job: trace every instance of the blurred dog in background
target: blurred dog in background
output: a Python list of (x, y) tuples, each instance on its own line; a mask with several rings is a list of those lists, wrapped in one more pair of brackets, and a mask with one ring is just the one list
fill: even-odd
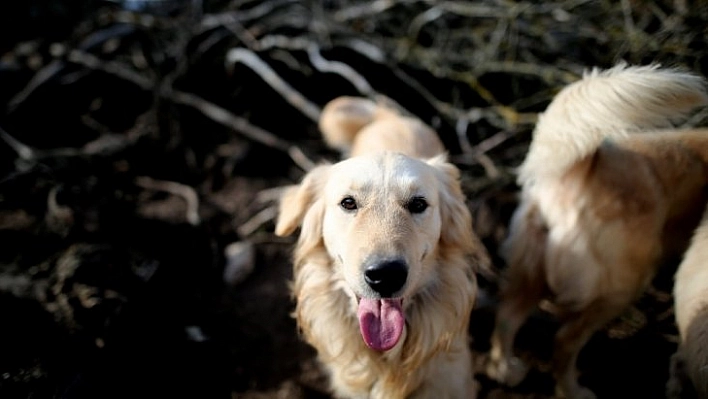
[(593, 392), (579, 384), (576, 363), (578, 355), (593, 333), (624, 311), (649, 285), (660, 264), (683, 253), (705, 207), (708, 176), (708, 130), (679, 129), (674, 126), (708, 101), (704, 79), (688, 72), (657, 66), (629, 66), (623, 64), (604, 71), (595, 69), (561, 91), (539, 117), (528, 153), (519, 170), (520, 203), (513, 216), (503, 251), (507, 262), (487, 372), (494, 379), (514, 386), (524, 379), (528, 367), (513, 354), (514, 339), (519, 329), (542, 299), (550, 300), (561, 323), (555, 337), (552, 367), (559, 395), (575, 399), (595, 398)]
[(673, 399), (689, 397), (685, 392), (695, 393), (698, 398), (704, 399), (708, 398), (708, 210), (706, 210), (701, 222), (681, 263), (675, 276), (674, 292), (674, 305), (676, 322), (678, 327), (680, 340), (678, 349), (672, 360), (672, 375), (668, 387), (667, 397)]
[(350, 157), (335, 164), (320, 165), (308, 173), (299, 185), (288, 188), (282, 196), (275, 234), (286, 237), (300, 227), (300, 235), (295, 248), (293, 294), (296, 301), (295, 317), (306, 341), (317, 350), (319, 359), (329, 374), (331, 386), (335, 396), (345, 398), (393, 399), (412, 398), (474, 398), (476, 394), (468, 336), (468, 324), (476, 293), (475, 267), (488, 262), (487, 254), (472, 230), (472, 222), (459, 181), (459, 170), (446, 160), (445, 150), (436, 133), (420, 121), (363, 98), (340, 97), (327, 104), (321, 115), (320, 128), (327, 143)]

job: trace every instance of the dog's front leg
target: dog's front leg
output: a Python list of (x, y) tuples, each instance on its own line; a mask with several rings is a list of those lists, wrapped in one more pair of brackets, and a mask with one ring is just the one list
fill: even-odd
[(510, 297), (501, 304), (497, 313), (495, 327), (491, 339), (491, 345), (490, 358), (485, 371), (489, 377), (506, 385), (512, 386), (518, 385), (525, 377), (529, 369), (522, 360), (514, 356), (513, 347), (514, 341), (518, 331), (535, 307), (537, 303), (522, 295)]
[(421, 367), (417, 371), (423, 378), (419, 386), (406, 399), (476, 399), (479, 386), (474, 377), (472, 362), (472, 354), (469, 348), (469, 342), (466, 333), (457, 337), (449, 348), (445, 351), (438, 352)]
[(522, 202), (515, 212), (510, 229), (511, 233), (503, 245), (508, 264), (502, 284), (501, 299), (496, 316), (495, 328), (492, 334), (490, 358), (486, 368), (487, 375), (493, 379), (510, 386), (518, 385), (525, 377), (529, 368), (513, 354), (514, 341), (518, 331), (535, 309), (548, 290), (545, 271), (545, 255), (548, 231), (537, 207), (529, 202)]
[(492, 334), (490, 358), (486, 368), (487, 375), (491, 378), (509, 386), (518, 385), (525, 377), (528, 371), (528, 366), (520, 359), (513, 355), (514, 341), (518, 331), (535, 309), (546, 293), (545, 277), (539, 264), (533, 267), (520, 263), (511, 263), (507, 275), (508, 280), (496, 315), (495, 327)]

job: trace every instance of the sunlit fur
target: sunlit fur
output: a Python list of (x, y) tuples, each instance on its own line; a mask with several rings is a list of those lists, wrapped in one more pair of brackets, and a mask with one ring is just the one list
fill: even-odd
[[(467, 329), (476, 291), (475, 268), (478, 263), (488, 261), (483, 248), (472, 230), (471, 217), (460, 186), (458, 169), (447, 161), (442, 145), (434, 132), (413, 118), (405, 118), (366, 99), (343, 97), (332, 101), (323, 111), (321, 126), (325, 139), (352, 157), (331, 165), (321, 165), (308, 173), (299, 185), (289, 188), (282, 197), (275, 233), (282, 236), (291, 234), (300, 226), (300, 233), (294, 253), (294, 278), (292, 290), (296, 305), (295, 316), (304, 339), (316, 349), (319, 359), (329, 373), (332, 390), (336, 397), (384, 399), (415, 398), (474, 398), (476, 394)], [(368, 348), (360, 335), (356, 298), (371, 294), (362, 279), (364, 259), (379, 256), (396, 256), (406, 260), (410, 271), (403, 292), (406, 326), (401, 340), (390, 351), (378, 352)], [(411, 193), (423, 194), (430, 204), (424, 213), (412, 214), (401, 205)], [(342, 211), (338, 204), (343, 192), (365, 198), (355, 217)], [(424, 142), (426, 146), (415, 145), (415, 139)]]
[(353, 156), (385, 150), (393, 150), (418, 158), (430, 158), (440, 154), (445, 153), (445, 149), (437, 134), (428, 126), (418, 119), (413, 117), (403, 115), (396, 110), (387, 106), (376, 103), (365, 98), (342, 96), (330, 101), (324, 108), (319, 123), (319, 127), (324, 137), (325, 142), (331, 147), (339, 150), (346, 156)]
[(559, 394), (572, 398), (595, 398), (594, 393), (577, 383), (576, 358), (592, 334), (618, 315), (642, 293), (655, 275), (658, 266), (672, 257), (681, 257), (705, 205), (705, 188), (708, 181), (708, 130), (683, 130), (672, 126), (708, 101), (702, 77), (670, 68), (620, 65), (608, 70), (594, 70), (561, 91), (539, 118), (527, 156), (519, 169), (521, 202), (513, 217), (503, 253), (508, 263), (496, 325), (492, 337), (491, 361), (487, 370), (491, 377), (511, 385), (518, 384), (524, 377), (528, 368), (513, 355), (513, 341), (518, 330), (542, 298), (550, 299), (562, 324), (555, 338), (552, 366)]

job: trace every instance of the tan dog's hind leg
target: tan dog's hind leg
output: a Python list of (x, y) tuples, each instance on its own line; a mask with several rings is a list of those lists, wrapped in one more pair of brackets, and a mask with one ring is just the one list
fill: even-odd
[(689, 377), (698, 398), (704, 399), (708, 398), (708, 305), (704, 304), (699, 311), (697, 310), (685, 334), (685, 337), (680, 345), (679, 352), (685, 362), (686, 372)]
[(708, 210), (706, 210), (700, 225), (695, 231), (691, 244), (676, 272), (673, 290), (675, 323), (678, 328), (680, 341), (676, 353), (672, 356), (670, 379), (667, 384), (667, 398), (674, 399), (692, 397), (703, 399), (708, 399)]
[(695, 398), (704, 399), (708, 398), (708, 307), (705, 307), (693, 316), (694, 321), (686, 330), (685, 335), (677, 350), (670, 359), (670, 376), (666, 386), (666, 398), (671, 399)]
[(613, 298), (597, 299), (581, 311), (562, 316), (563, 323), (556, 333), (553, 358), (553, 371), (557, 382), (556, 393), (558, 397), (573, 399), (595, 399), (596, 395), (588, 388), (579, 385), (576, 365), (579, 353), (595, 332), (619, 315), (628, 307), (632, 300), (628, 295), (625, 299), (620, 296)]

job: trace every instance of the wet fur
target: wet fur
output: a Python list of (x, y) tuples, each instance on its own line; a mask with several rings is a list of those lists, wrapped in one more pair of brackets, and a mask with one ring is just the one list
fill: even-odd
[(552, 368), (559, 396), (584, 399), (596, 397), (589, 389), (579, 385), (576, 364), (578, 354), (591, 336), (608, 322), (622, 313), (647, 287), (661, 264), (672, 257), (679, 257), (687, 245), (705, 204), (705, 188), (708, 181), (708, 130), (681, 130), (673, 126), (696, 108), (708, 102), (703, 79), (692, 74), (654, 65), (638, 67), (620, 65), (607, 71), (594, 70), (561, 91), (539, 118), (528, 154), (519, 170), (520, 204), (512, 218), (509, 236), (503, 246), (507, 264), (487, 372), (493, 378), (511, 385), (519, 384), (527, 372), (527, 366), (513, 354), (514, 339), (520, 327), (542, 299), (551, 299), (561, 324), (555, 338)]
[[(294, 253), (294, 277), (292, 292), (296, 302), (295, 316), (304, 339), (317, 350), (319, 359), (329, 373), (332, 390), (335, 396), (345, 398), (396, 399), (409, 398), (472, 398), (476, 396), (467, 331), (476, 292), (475, 265), (487, 261), (486, 253), (472, 230), (471, 217), (460, 186), (458, 168), (447, 162), (442, 144), (435, 133), (419, 121), (361, 98), (343, 97), (331, 101), (323, 111), (320, 126), (326, 142), (353, 157), (332, 165), (322, 165), (307, 173), (301, 183), (288, 189), (282, 197), (275, 233), (281, 236), (290, 235), (300, 226), (300, 233)], [(412, 259), (422, 256), (422, 262), (409, 262), (409, 278), (404, 299), (406, 326), (402, 337), (394, 348), (386, 352), (377, 352), (368, 348), (361, 337), (356, 311), (358, 294), (366, 289), (358, 284), (359, 264), (369, 257), (378, 256), (381, 251)], [(385, 184), (400, 184), (391, 173), (390, 164), (420, 169), (421, 180), (416, 182), (432, 193), (434, 205), (430, 210), (442, 226), (437, 237), (428, 237), (400, 208), (395, 201), (384, 201), (381, 210), (362, 210), (354, 221), (356, 234), (349, 234), (346, 226), (337, 227), (337, 209), (330, 206), (330, 191), (342, 181), (363, 178), (378, 199), (395, 191)], [(341, 246), (346, 253), (341, 260), (335, 254)], [(430, 245), (430, 254), (418, 252)], [(369, 168), (377, 173), (359, 172)]]

